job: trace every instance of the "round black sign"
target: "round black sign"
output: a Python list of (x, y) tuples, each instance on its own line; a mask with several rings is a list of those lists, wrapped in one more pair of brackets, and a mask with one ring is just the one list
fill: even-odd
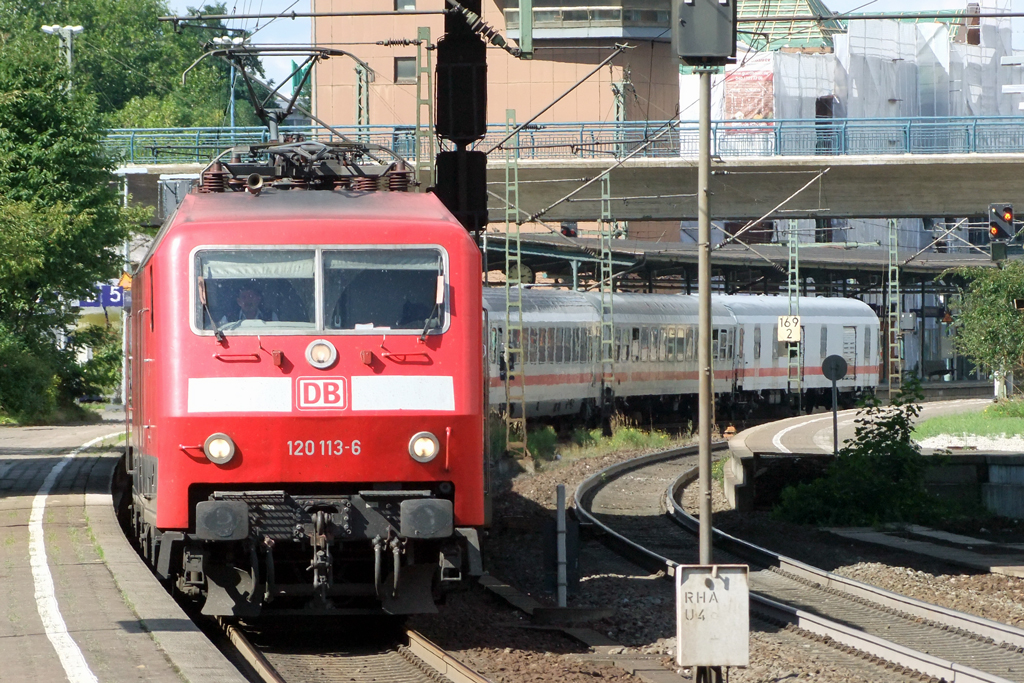
[(838, 381), (845, 377), (848, 367), (846, 360), (841, 355), (830, 355), (822, 362), (822, 371), (825, 377), (832, 381)]

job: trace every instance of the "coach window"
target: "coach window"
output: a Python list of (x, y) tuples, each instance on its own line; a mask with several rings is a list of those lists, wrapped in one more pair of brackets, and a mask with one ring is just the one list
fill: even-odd
[(651, 336), (651, 331), (649, 327), (645, 326), (641, 328), (640, 349), (640, 362), (646, 362), (650, 360)]
[(640, 358), (640, 327), (633, 327), (631, 330), (630, 349), (629, 360), (632, 362), (639, 362)]
[(233, 331), (244, 334), (316, 329), (314, 268), (315, 256), (312, 250), (248, 250), (202, 250), (195, 254), (195, 276), (194, 319), (196, 329)]
[(761, 358), (761, 325), (755, 325), (753, 335), (753, 358), (755, 361)]
[(446, 325), (447, 313), (445, 303), (446, 296), (442, 255), (438, 249), (325, 250), (323, 254), (325, 323), (328, 330), (349, 330), (360, 332), (375, 330), (400, 330), (408, 333), (441, 332)]
[(670, 361), (676, 361), (676, 344), (677, 346), (676, 328), (672, 327), (667, 330), (666, 358)]
[(539, 328), (537, 340), (538, 340), (538, 363), (544, 363), (548, 362), (547, 348), (548, 348), (548, 328)]
[(686, 337), (685, 341), (686, 349), (686, 360), (691, 361), (695, 360), (695, 330), (694, 326), (686, 326)]
[(736, 345), (736, 358), (744, 358), (744, 347), (745, 329), (742, 327), (738, 327), (738, 342)]
[(772, 329), (772, 356), (773, 360), (778, 359), (780, 354), (779, 352), (781, 344), (776, 341), (778, 337), (778, 325), (774, 325)]
[(820, 357), (823, 361), (827, 357), (828, 345), (827, 343), (828, 331), (827, 327), (823, 324), (820, 330)]
[(529, 363), (535, 364), (539, 362), (539, 342), (538, 337), (539, 333), (538, 329), (534, 327), (530, 327), (528, 330)]
[(548, 347), (547, 354), (548, 362), (552, 363), (555, 362), (555, 328), (549, 326), (547, 342)]
[(866, 333), (865, 335), (864, 352), (864, 360), (865, 364), (870, 364), (871, 358), (871, 338), (870, 334)]

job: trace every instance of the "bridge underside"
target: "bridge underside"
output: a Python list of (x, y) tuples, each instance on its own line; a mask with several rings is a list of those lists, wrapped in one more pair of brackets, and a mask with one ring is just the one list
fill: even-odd
[[(614, 239), (612, 245), (616, 289), (622, 291), (696, 293), (698, 256), (696, 243), (650, 242)], [(802, 245), (800, 251), (800, 285), (804, 295), (856, 297), (883, 294), (888, 270), (887, 251), (883, 249), (847, 249), (818, 245)], [(787, 285), (788, 248), (779, 244), (732, 245), (712, 251), (713, 289), (721, 293), (785, 294)], [(600, 245), (596, 239), (570, 238), (557, 234), (546, 235), (534, 234), (522, 238), (522, 262), (535, 273), (542, 273), (564, 287), (595, 288), (599, 266)], [(900, 280), (906, 294), (947, 294), (956, 292), (962, 281), (946, 271), (965, 266), (994, 267), (988, 255), (976, 253), (920, 253), (900, 250)], [(504, 235), (488, 233), (485, 250), (488, 270), (501, 270), (504, 266)]]
[[(712, 219), (758, 219), (784, 204), (767, 218), (896, 218), (985, 216), (989, 202), (1010, 202), (1024, 207), (1024, 154), (902, 155), (727, 158), (713, 160), (710, 185)], [(697, 162), (688, 158), (655, 158), (629, 160), (611, 172), (611, 214), (615, 220), (696, 220)], [(585, 159), (521, 159), (519, 165), (521, 217), (525, 218), (542, 211), (616, 163), (613, 157)], [(598, 220), (600, 213), (600, 181), (596, 181), (539, 217), (546, 222)], [(204, 165), (146, 165), (147, 174), (128, 175), (129, 190), (138, 204), (157, 205), (157, 180), (160, 174), (198, 173)], [(492, 222), (504, 222), (505, 166), (500, 152), (488, 164), (489, 211)], [(825, 169), (824, 174), (796, 196), (791, 196)]]
[[(714, 219), (756, 219), (787, 202), (768, 218), (879, 218), (958, 217), (986, 215), (989, 202), (1009, 202), (1024, 206), (1024, 184), (1019, 181), (1024, 168), (1024, 154), (963, 154), (941, 155), (902, 155), (727, 158), (712, 160), (710, 213)], [(696, 220), (697, 165), (695, 159), (631, 159), (611, 172), (612, 216), (617, 220)], [(611, 157), (598, 159), (544, 160), (520, 159), (519, 167), (521, 211), (530, 216), (552, 205), (585, 182), (616, 163)], [(545, 222), (598, 220), (600, 213), (600, 181), (594, 183), (540, 217)], [(489, 210), (492, 221), (504, 221), (504, 160), (496, 157), (488, 165)], [(785, 201), (826, 168), (827, 172), (802, 192)]]

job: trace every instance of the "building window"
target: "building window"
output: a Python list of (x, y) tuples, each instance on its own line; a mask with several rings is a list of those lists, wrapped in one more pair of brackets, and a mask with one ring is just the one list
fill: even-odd
[(416, 83), (416, 57), (396, 57), (394, 60), (394, 83)]
[(394, 7), (395, 11), (414, 11), (416, 8), (416, 4), (415, 0), (395, 0)]

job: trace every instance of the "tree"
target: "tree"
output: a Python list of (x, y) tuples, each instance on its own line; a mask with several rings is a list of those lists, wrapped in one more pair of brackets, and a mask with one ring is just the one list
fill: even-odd
[[(229, 66), (219, 60), (205, 60), (190, 74), (186, 84), (181, 83), (182, 72), (202, 54), (205, 42), (226, 32), (222, 22), (205, 22), (207, 29), (187, 28), (177, 34), (169, 22), (159, 22), (157, 17), (170, 14), (166, 0), (56, 0), (0, 0), (0, 34), (46, 51), (50, 60), (57, 60), (57, 39), (40, 32), (40, 26), (46, 24), (81, 24), (85, 30), (74, 39), (74, 86), (96, 96), (96, 111), (107, 127), (152, 127), (217, 126), (226, 124), (229, 99)], [(243, 97), (236, 107), (237, 125), (254, 125), (259, 122)], [(219, 3), (203, 6), (201, 12), (226, 13), (226, 5)], [(254, 59), (254, 68), (261, 73), (261, 65)]]
[(120, 260), (117, 248), (141, 216), (121, 209), (119, 196), (111, 182), (113, 160), (106, 157), (100, 144), (103, 134), (93, 97), (79, 89), (70, 94), (65, 90), (66, 76), (47, 48), (12, 36), (4, 36), (0, 45), (0, 226), (0, 372), (0, 407), (22, 419), (38, 419), (60, 402), (69, 403), (81, 379), (72, 346), (62, 343), (76, 318), (75, 301), (91, 296), (95, 284), (118, 274)]
[(957, 350), (977, 363), (1007, 372), (1024, 369), (1024, 313), (1015, 310), (1013, 303), (1014, 298), (1024, 298), (1024, 262), (1010, 261), (996, 267), (987, 268), (971, 267), (950, 271), (964, 280), (967, 285), (960, 290), (961, 298), (954, 326), (956, 333), (954, 343)]

